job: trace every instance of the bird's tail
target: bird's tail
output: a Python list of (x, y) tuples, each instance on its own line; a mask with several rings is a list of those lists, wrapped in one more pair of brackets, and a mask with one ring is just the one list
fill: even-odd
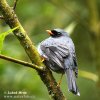
[(76, 81), (74, 73), (72, 69), (68, 68), (67, 68), (65, 72), (65, 73), (67, 76), (68, 88), (69, 91), (76, 95), (80, 96), (80, 94), (78, 88), (76, 84)]

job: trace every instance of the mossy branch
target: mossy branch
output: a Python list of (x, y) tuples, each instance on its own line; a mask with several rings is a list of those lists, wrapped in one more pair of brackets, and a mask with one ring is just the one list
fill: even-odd
[[(14, 28), (18, 26), (20, 27), (13, 32), (16, 37), (17, 37), (20, 42), (20, 43), (23, 47), (29, 57), (32, 62), (33, 63), (37, 65), (38, 66), (44, 66), (38, 53), (37, 50), (31, 41), (26, 32), (23, 28), (18, 19), (13, 9), (8, 5), (6, 0), (0, 0), (0, 10), (2, 14), (4, 17), (5, 22), (9, 25), (12, 30)], [(60, 87), (57, 86), (57, 83), (54, 78), (51, 71), (46, 67), (45, 71), (41, 71), (37, 70), (38, 73), (41, 79), (47, 88), (50, 96), (51, 96), (52, 99), (57, 100), (64, 100), (66, 99), (63, 94), (61, 90), (60, 91)]]
[(0, 58), (8, 61), (16, 63), (22, 65), (32, 68), (38, 70), (43, 71), (44, 69), (45, 68), (41, 66), (41, 67), (38, 66), (34, 64), (30, 63), (17, 59), (10, 57), (0, 54)]

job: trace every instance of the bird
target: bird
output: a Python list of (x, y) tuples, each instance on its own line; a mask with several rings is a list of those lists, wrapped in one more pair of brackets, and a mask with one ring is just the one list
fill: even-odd
[(80, 96), (80, 93), (78, 87), (76, 83), (76, 79), (78, 76), (78, 68), (76, 55), (75, 51), (75, 47), (73, 42), (71, 38), (70, 37), (67, 32), (66, 33), (63, 29), (57, 28), (55, 29), (50, 30), (46, 30), (47, 32), (48, 34), (49, 32), (50, 37), (44, 40), (40, 43), (39, 43), (38, 47), (38, 51), (41, 57), (41, 58), (45, 59), (43, 61), (46, 66), (47, 66), (53, 71), (57, 73), (61, 73), (66, 75), (68, 86), (68, 91), (69, 91), (76, 95)]

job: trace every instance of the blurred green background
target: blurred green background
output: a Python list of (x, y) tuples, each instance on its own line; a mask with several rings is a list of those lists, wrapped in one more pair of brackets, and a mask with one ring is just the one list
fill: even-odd
[[(64, 29), (69, 32), (75, 44), (77, 57), (78, 61), (79, 75), (79, 79), (78, 77), (77, 82), (81, 95), (80, 97), (74, 95), (68, 92), (66, 80), (66, 77), (64, 76), (62, 81), (61, 88), (64, 94), (68, 99), (69, 100), (100, 100), (100, 79), (99, 81), (100, 73), (100, 0), (19, 0), (17, 6), (16, 11), (17, 17), (18, 15), (19, 20), (27, 32), (29, 36), (36, 46), (37, 46), (39, 42), (48, 37), (49, 37), (47, 33), (44, 31), (47, 29), (60, 28)], [(27, 95), (31, 96), (28, 98), (17, 98), (17, 100), (25, 100), (23, 99), (32, 100), (50, 100), (47, 89), (46, 88), (39, 77), (36, 71), (30, 68), (24, 67), (20, 65), (16, 64), (0, 59), (0, 100), (13, 100), (15, 98), (4, 98), (4, 95), (7, 95), (9, 91), (10, 92), (27, 91)], [(9, 56), (26, 61), (30, 62), (29, 58), (28, 57), (22, 47), (21, 47), (19, 42), (13, 34), (9, 34), (5, 39), (2, 51), (2, 54)], [(0, 20), (0, 33), (6, 32), (9, 28), (3, 20)], [(58, 82), (60, 75), (53, 72), (54, 76)], [(7, 0), (10, 6), (13, 6), (14, 0)]]

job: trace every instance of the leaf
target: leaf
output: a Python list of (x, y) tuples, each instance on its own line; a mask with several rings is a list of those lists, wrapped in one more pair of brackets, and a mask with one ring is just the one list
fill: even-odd
[(18, 28), (20, 27), (18, 26), (5, 32), (0, 34), (0, 54), (2, 49), (3, 45), (3, 42), (6, 36)]
[(81, 70), (79, 70), (79, 74), (80, 76), (94, 81), (95, 82), (97, 82), (99, 79), (98, 75), (97, 75), (93, 73)]
[(68, 32), (69, 35), (71, 35), (77, 24), (76, 22), (73, 22), (69, 24), (64, 30), (67, 32)]

